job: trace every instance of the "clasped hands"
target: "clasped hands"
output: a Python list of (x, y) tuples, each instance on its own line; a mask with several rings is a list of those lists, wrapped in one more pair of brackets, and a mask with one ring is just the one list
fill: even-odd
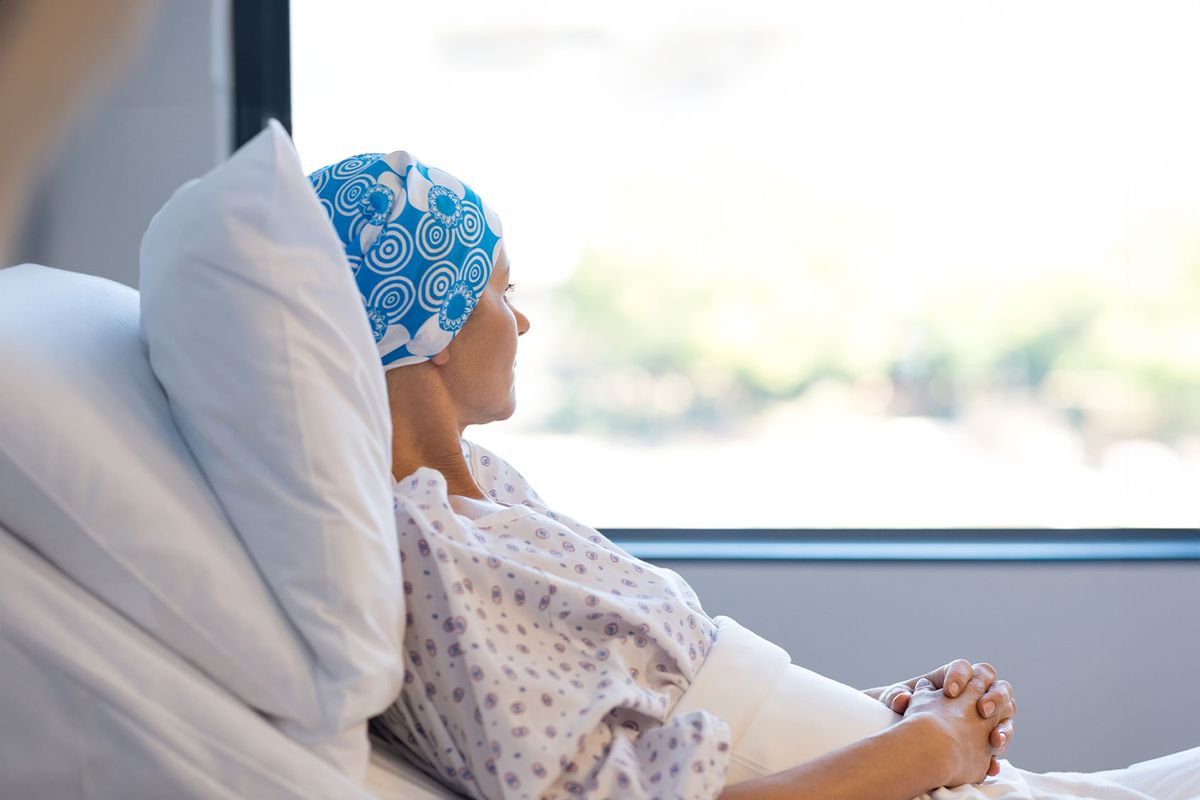
[(998, 759), (1004, 755), (1012, 741), (1016, 708), (1011, 685), (1007, 681), (998, 680), (994, 667), (986, 662), (973, 664), (963, 659), (957, 659), (923, 676), (865, 692), (883, 703), (896, 713), (904, 715), (928, 705), (934, 696), (943, 694), (945, 698), (976, 697), (974, 705), (979, 718), (983, 720), (997, 720), (989, 735), (991, 754), (986, 777), (997, 775), (1000, 769)]

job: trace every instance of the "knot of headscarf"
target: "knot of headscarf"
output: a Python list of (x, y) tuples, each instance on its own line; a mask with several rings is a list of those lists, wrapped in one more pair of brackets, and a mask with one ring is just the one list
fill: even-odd
[(449, 174), (423, 164), (404, 151), (387, 154), (365, 154), (351, 157), (310, 174), (309, 179), (343, 244), (385, 369), (425, 361), (446, 347), (466, 321), (489, 280), (503, 235), (498, 218), (469, 187)]

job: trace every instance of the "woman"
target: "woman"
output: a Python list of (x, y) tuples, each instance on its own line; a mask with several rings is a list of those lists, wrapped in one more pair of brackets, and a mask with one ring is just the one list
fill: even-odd
[(725, 618), (710, 619), (679, 575), (641, 562), (581, 523), (548, 508), (517, 472), (496, 456), (461, 439), (465, 427), (508, 418), (515, 408), (514, 363), (519, 339), (531, 323), (511, 302), (511, 272), (498, 219), (469, 188), (451, 176), (398, 153), (357, 155), (309, 176), (344, 245), (385, 367), (392, 414), (396, 514), (407, 604), (405, 688), (394, 706), (371, 724), (377, 737), (411, 757), (456, 790), (474, 797), (907, 798), (947, 786), (963, 797), (1195, 798), (1200, 786), (1200, 749), (1116, 773), (1065, 777), (1027, 774), (1000, 760), (1012, 739), (1015, 708), (1011, 688), (989, 665), (956, 661), (917, 679), (861, 694), (790, 664), (787, 654)]

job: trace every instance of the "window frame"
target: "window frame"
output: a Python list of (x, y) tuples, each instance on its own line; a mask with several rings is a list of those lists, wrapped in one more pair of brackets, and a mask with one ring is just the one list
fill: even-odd
[(633, 554), (646, 560), (698, 561), (918, 562), (923, 563), (952, 562), (1159, 562), (1200, 561), (1200, 530), (1142, 528), (1096, 529), (981, 528), (975, 529), (632, 529), (606, 529), (604, 533)]
[(230, 22), (233, 68), (233, 145), (236, 150), (264, 128), (271, 118), (277, 119), (290, 134), (292, 130), (291, 107), (290, 0), (232, 0)]

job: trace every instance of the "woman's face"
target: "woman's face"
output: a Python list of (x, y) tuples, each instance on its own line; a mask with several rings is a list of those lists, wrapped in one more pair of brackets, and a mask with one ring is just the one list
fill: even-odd
[(458, 408), (460, 426), (480, 424), (509, 418), (515, 410), (514, 369), (518, 338), (529, 330), (529, 320), (511, 303), (511, 271), (506, 252), (502, 243), (489, 280), (470, 316), (459, 333), (444, 352), (449, 356), (439, 366)]

